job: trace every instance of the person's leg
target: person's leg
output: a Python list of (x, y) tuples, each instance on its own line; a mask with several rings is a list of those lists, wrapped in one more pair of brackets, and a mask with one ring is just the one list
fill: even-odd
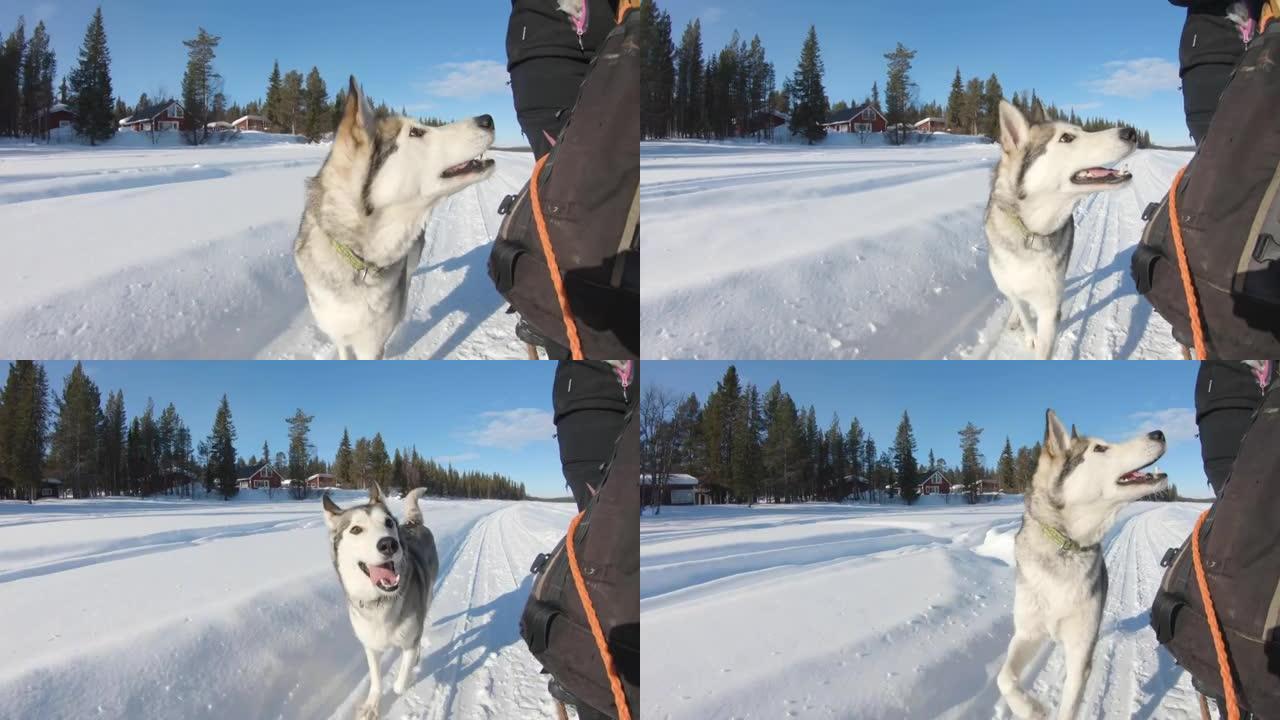
[(1187, 70), (1182, 77), (1182, 86), (1186, 124), (1196, 146), (1200, 145), (1207, 133), (1221, 94), (1230, 78), (1234, 66), (1226, 64), (1202, 64)]
[(1262, 399), (1262, 393), (1250, 368), (1242, 362), (1222, 361), (1206, 361), (1201, 364), (1197, 377), (1195, 393), (1196, 421), (1199, 428), (1202, 459), (1206, 475), (1216, 495), (1220, 495), (1237, 455), (1240, 443)]
[(601, 468), (612, 456), (615, 442), (623, 426), (624, 413), (609, 410), (586, 409), (567, 413), (556, 425), (563, 471), (579, 510), (584, 509), (602, 479)]
[(552, 144), (567, 120), (576, 100), (579, 88), (589, 68), (588, 63), (564, 58), (547, 57), (530, 59), (513, 67), (510, 72), (511, 84), (518, 121), (536, 157), (540, 157), (550, 151)]

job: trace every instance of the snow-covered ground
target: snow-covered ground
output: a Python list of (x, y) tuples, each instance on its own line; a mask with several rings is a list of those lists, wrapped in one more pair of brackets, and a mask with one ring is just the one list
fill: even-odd
[[(239, 498), (233, 501), (67, 500), (0, 504), (0, 718), (350, 718), (367, 693), (367, 668), (362, 649), (351, 629), (338, 581), (332, 568), (319, 499), (295, 501), (276, 493), (275, 500)], [(422, 504), (426, 522), (434, 532), (441, 559), (441, 572), (415, 686), (398, 699), (390, 689), (398, 652), (384, 656), (384, 717), (436, 720), (443, 718), (554, 718), (554, 710), (538, 666), (518, 636), (518, 620), (531, 584), (527, 569), (537, 553), (550, 550), (566, 528), (574, 506), (536, 502), (456, 501), (427, 498)], [(338, 492), (339, 504), (363, 502), (363, 494)], [(401, 502), (392, 500), (393, 513), (401, 514)]]
[[(642, 665), (643, 715), (647, 720), (757, 718), (919, 718), (958, 719), (1009, 717), (994, 681), (1012, 633), (1013, 536), (1020, 524), (1021, 500), (1015, 497), (971, 507), (954, 498), (949, 506), (927, 497), (918, 507), (814, 505), (666, 508), (641, 520), (641, 601), (643, 644), (649, 650)], [(1200, 715), (1190, 679), (1158, 645), (1148, 625), (1148, 609), (1163, 572), (1158, 563), (1167, 548), (1182, 543), (1202, 505), (1141, 503), (1124, 510), (1104, 546), (1111, 583), (1082, 718), (1192, 720)], [(1025, 682), (1036, 696), (1056, 707), (1063, 672), (1060, 650), (1041, 651)]]
[[(947, 136), (943, 142), (897, 147), (855, 143), (850, 135), (819, 146), (680, 141), (641, 143), (641, 196), (647, 257), (643, 268), (642, 339), (645, 357), (709, 359), (752, 358), (1030, 358), (1020, 335), (1003, 330), (1009, 310), (988, 272), (982, 218), (999, 147)], [(1135, 175), (1129, 187), (1085, 198), (1076, 210), (1077, 230), (1055, 358), (1180, 358), (1167, 324), (1136, 293), (1129, 275), (1129, 257), (1140, 238), (1144, 206), (1161, 198), (1178, 167), (1190, 160), (1188, 152), (1140, 151), (1122, 163)]]
[[(286, 142), (266, 133), (243, 133), (236, 141), (197, 148), (180, 145), (172, 134), (156, 146), (145, 135), (129, 133), (97, 149), (74, 144), (0, 144), (0, 225), (6, 256), (0, 267), (0, 354), (8, 357), (69, 358), (327, 358), (337, 353), (314, 324), (291, 254), (304, 202), (304, 179), (315, 174), (330, 146)], [(524, 185), (533, 164), (529, 152), (494, 152), (496, 175), (440, 204), (428, 222), (426, 248), (412, 285), (409, 317), (388, 343), (388, 358), (524, 358), (524, 345), (514, 336), (514, 319), (487, 277), (486, 262), (501, 199)]]

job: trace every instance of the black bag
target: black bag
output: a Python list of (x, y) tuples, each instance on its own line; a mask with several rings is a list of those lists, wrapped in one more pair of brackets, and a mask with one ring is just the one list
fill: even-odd
[[(638, 718), (640, 654), (639, 613), (639, 432), (634, 405), (629, 411), (601, 486), (586, 508), (573, 538), (580, 569), (620, 679), (632, 718)], [(615, 719), (619, 716), (601, 655), (592, 634), (570, 570), (563, 538), (550, 555), (539, 555), (532, 569), (537, 576), (520, 621), (520, 632), (529, 649), (560, 686), (583, 704)]]
[[(1280, 356), (1280, 121), (1280, 23), (1271, 23), (1265, 33), (1252, 40), (1221, 97), (1206, 138), (1188, 166), (1177, 188), (1179, 220), (1209, 357), (1241, 360)], [(1169, 197), (1149, 207), (1143, 217), (1149, 221), (1132, 259), (1132, 272), (1137, 289), (1172, 326), (1174, 337), (1185, 346), (1193, 346), (1190, 315), (1178, 263), (1169, 215)]]
[[(540, 205), (580, 339), (584, 359), (631, 359), (639, 356), (639, 95), (640, 79), (638, 13), (631, 11), (603, 42), (581, 87), (571, 115), (538, 175)], [(514, 312), (544, 337), (565, 348), (571, 346), (534, 217), (528, 183), (519, 194), (505, 198), (499, 212), (505, 216), (489, 258), (489, 275)]]
[[(1280, 388), (1273, 382), (1242, 442), (1229, 480), (1202, 527), (1200, 545), (1207, 582), (1229, 655), (1240, 706), (1260, 718), (1280, 718), (1280, 521)], [(1178, 549), (1170, 549), (1165, 558), (1166, 572), (1151, 609), (1151, 623), (1159, 641), (1211, 696), (1224, 697), (1219, 666), (1193, 564), (1190, 538)]]

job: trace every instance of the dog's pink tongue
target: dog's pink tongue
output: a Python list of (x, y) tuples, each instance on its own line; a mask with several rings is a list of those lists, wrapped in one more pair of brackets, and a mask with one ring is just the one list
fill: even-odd
[(370, 580), (376, 584), (393, 585), (398, 582), (398, 575), (388, 568), (383, 566), (375, 566), (368, 567)]
[(1102, 178), (1111, 176), (1117, 173), (1114, 169), (1099, 167), (1094, 167), (1086, 170), (1085, 172), (1088, 177), (1095, 178)]

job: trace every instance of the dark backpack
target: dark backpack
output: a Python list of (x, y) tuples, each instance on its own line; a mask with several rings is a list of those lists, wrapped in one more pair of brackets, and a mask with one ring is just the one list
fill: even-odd
[[(572, 114), (538, 174), (539, 196), (548, 234), (580, 340), (584, 359), (627, 359), (639, 356), (639, 96), (640, 78), (638, 13), (630, 12), (602, 43), (582, 84)], [(505, 198), (499, 212), (505, 216), (489, 258), (489, 276), (514, 311), (540, 335), (565, 348), (570, 347), (566, 325), (534, 216), (528, 183), (519, 194)]]
[[(1273, 382), (1242, 442), (1231, 475), (1202, 526), (1200, 542), (1205, 575), (1227, 649), (1241, 707), (1260, 718), (1280, 718), (1280, 452), (1280, 383)], [(1217, 657), (1193, 563), (1190, 537), (1179, 549), (1170, 549), (1161, 565), (1168, 567), (1151, 609), (1151, 624), (1159, 640), (1206, 692), (1219, 698), (1225, 696)]]
[[(1190, 162), (1177, 187), (1177, 206), (1190, 274), (1194, 284), (1208, 357), (1227, 359), (1251, 359), (1280, 356), (1280, 123), (1280, 23), (1272, 22), (1266, 32), (1252, 40), (1222, 95), (1205, 139)], [(1174, 337), (1185, 346), (1193, 346), (1193, 332), (1169, 217), (1169, 197), (1148, 207), (1143, 219), (1149, 220), (1132, 260), (1132, 273), (1138, 290), (1172, 326)]]
[[(588, 505), (573, 537), (578, 563), (622, 685), (632, 718), (638, 718), (640, 654), (639, 615), (639, 433), (632, 405), (599, 489)], [(547, 673), (580, 703), (614, 718), (619, 717), (603, 660), (593, 636), (571, 574), (563, 538), (550, 554), (539, 555), (532, 569), (536, 577), (520, 621), (521, 636)]]

